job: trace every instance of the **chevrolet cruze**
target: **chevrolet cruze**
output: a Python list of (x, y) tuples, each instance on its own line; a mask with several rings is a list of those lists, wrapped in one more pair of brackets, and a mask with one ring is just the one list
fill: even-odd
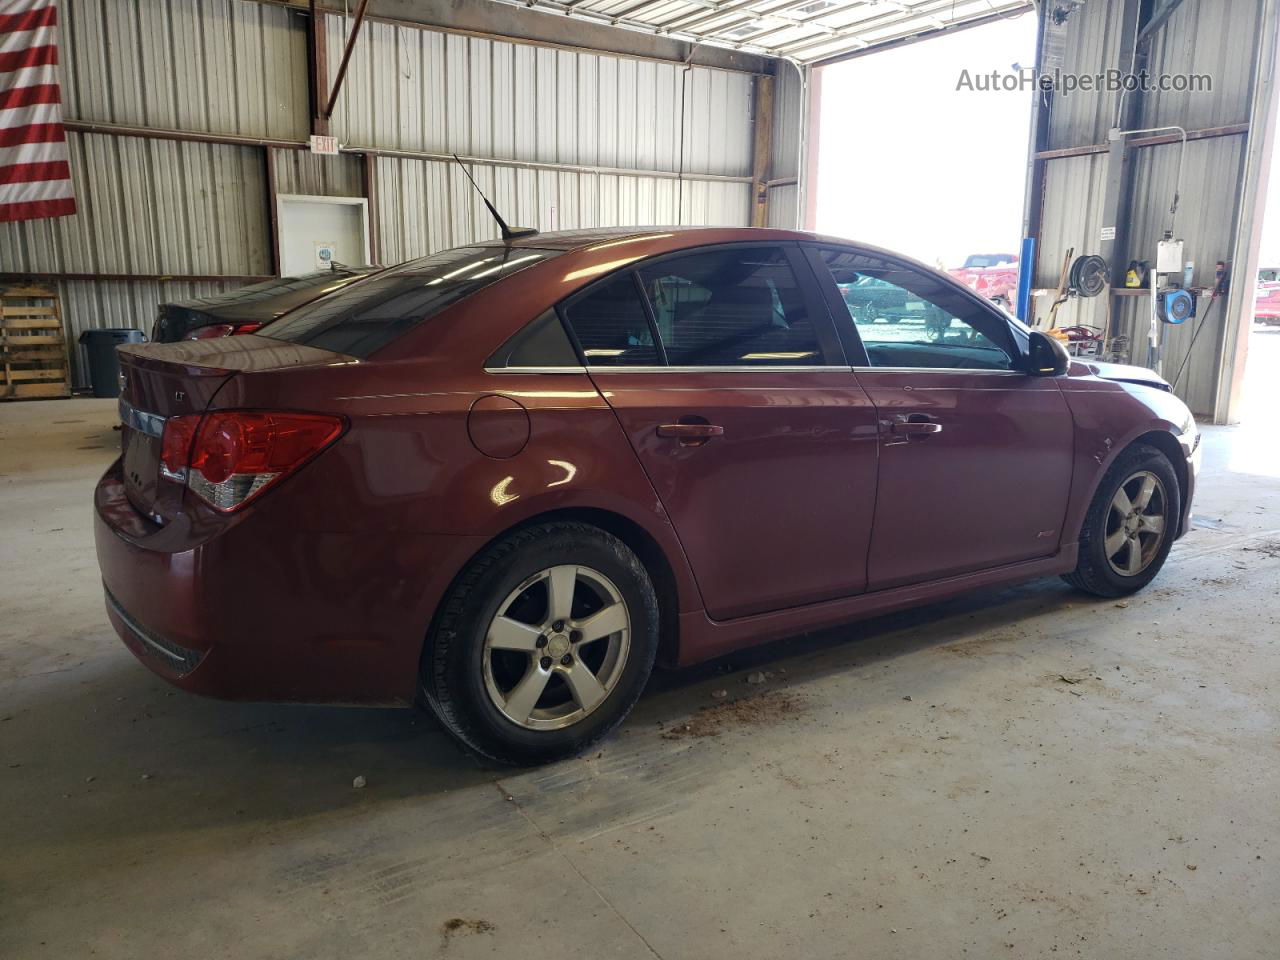
[(608, 733), (633, 707), (656, 662), (681, 666), (774, 638), (936, 600), (973, 588), (1056, 574), (1082, 590), (1113, 598), (1145, 587), (1187, 526), (1199, 454), (1196, 423), (1164, 381), (1144, 369), (1072, 361), (1057, 341), (1025, 327), (947, 276), (879, 248), (779, 229), (633, 229), (524, 236), (448, 250), (366, 277), (289, 313), (252, 336), (122, 347), (122, 454), (96, 487), (96, 538), (109, 618), (127, 646), (156, 673), (186, 690), (227, 698), (350, 703), (425, 703), (458, 739), (487, 758), (528, 764), (573, 754)]

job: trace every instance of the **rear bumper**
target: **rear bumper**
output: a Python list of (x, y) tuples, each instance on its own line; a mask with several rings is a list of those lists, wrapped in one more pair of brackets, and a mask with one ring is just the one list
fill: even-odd
[(415, 697), (420, 653), (435, 607), (458, 569), (483, 545), (480, 538), (393, 532), (334, 533), (306, 529), (305, 522), (286, 508), (288, 498), (272, 498), (232, 519), (203, 525), (183, 514), (162, 528), (145, 519), (127, 502), (119, 461), (102, 477), (95, 492), (95, 539), (109, 619), (126, 646), (153, 672), (187, 691), (226, 699), (339, 703), (408, 703)]

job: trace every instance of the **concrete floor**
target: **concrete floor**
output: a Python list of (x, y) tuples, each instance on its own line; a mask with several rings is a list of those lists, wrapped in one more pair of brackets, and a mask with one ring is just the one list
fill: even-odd
[[(135, 662), (107, 627), (90, 539), (90, 487), (116, 448), (112, 402), (77, 400), (0, 406), (0, 957), (388, 957), (883, 958), (966, 957), (1275, 958), (1280, 927), (1280, 726), (1280, 458), (1273, 424), (1209, 430), (1196, 529), (1178, 544), (1157, 583), (1125, 604), (1086, 599), (1053, 579), (789, 641), (692, 672), (657, 677), (632, 719), (593, 756), (534, 771), (486, 770), (458, 751), (428, 718), (406, 711), (234, 705), (177, 694)], [(1280, 371), (1280, 330), (1260, 333), (1251, 370)], [(1254, 376), (1256, 410), (1273, 411), (1280, 376)], [(755, 669), (771, 674), (763, 686), (744, 682)]]

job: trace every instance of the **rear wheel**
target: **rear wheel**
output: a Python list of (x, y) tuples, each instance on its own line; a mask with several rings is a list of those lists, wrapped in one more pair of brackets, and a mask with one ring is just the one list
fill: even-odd
[(468, 747), (488, 758), (509, 763), (541, 763), (578, 753), (613, 729), (634, 706), (651, 671), (658, 644), (658, 606), (653, 586), (643, 565), (624, 543), (599, 528), (579, 523), (553, 523), (524, 528), (492, 545), (463, 573), (446, 598), (424, 657), (421, 682), (426, 701), (444, 725)]
[(1079, 589), (1104, 597), (1119, 597), (1144, 588), (1157, 575), (1168, 555), (1181, 511), (1180, 491), (1172, 465), (1164, 453), (1152, 446), (1138, 445), (1121, 454), (1108, 471), (1095, 494), (1081, 531), (1077, 568), (1064, 580)]

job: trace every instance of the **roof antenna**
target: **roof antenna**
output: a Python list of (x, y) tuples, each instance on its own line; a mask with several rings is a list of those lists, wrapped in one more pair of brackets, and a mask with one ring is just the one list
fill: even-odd
[(510, 227), (483, 193), (469, 171), (456, 154), (451, 154), (453, 158), (461, 168), (475, 190), (498, 225), (504, 242), (508, 243), (513, 239), (521, 237), (538, 235), (538, 229), (529, 227)]

